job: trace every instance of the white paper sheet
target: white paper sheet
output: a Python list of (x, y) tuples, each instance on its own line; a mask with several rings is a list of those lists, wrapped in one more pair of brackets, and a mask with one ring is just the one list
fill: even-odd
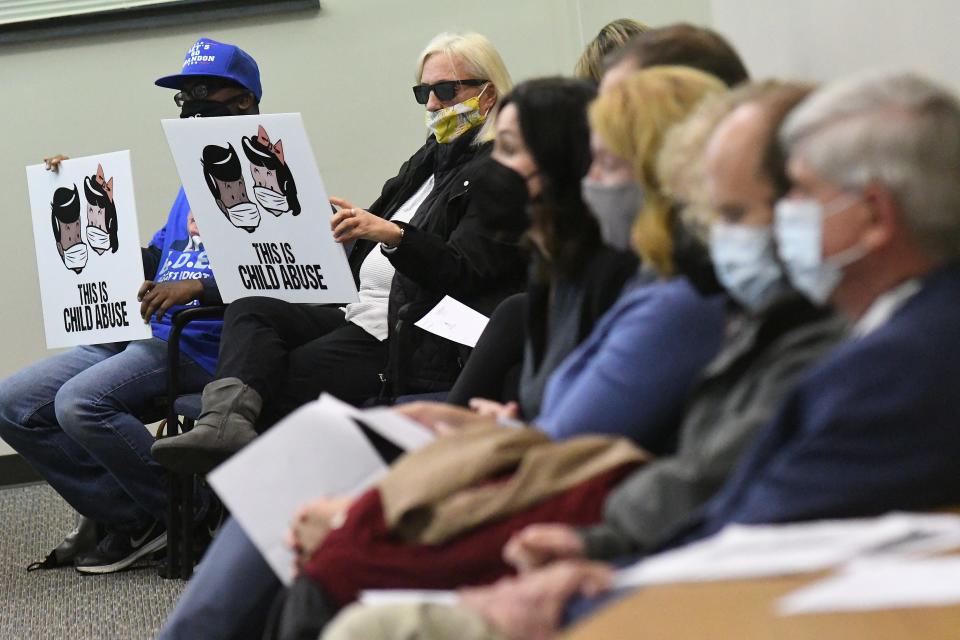
[(475, 346), (488, 321), (487, 317), (449, 296), (445, 296), (432, 310), (414, 324), (420, 328), (439, 336), (470, 347)]
[(392, 442), (405, 451), (413, 451), (423, 447), (436, 439), (436, 434), (422, 425), (400, 414), (388, 407), (378, 407), (367, 409), (358, 409), (326, 393), (322, 393), (319, 399), (332, 409), (335, 408), (352, 417)]
[(340, 405), (328, 396), (298, 409), (210, 474), (207, 479), (279, 578), (286, 584), (291, 583), (293, 555), (283, 544), (283, 539), (296, 508), (320, 496), (356, 495), (372, 485), (386, 472), (386, 466), (362, 432)]
[(839, 575), (822, 580), (787, 595), (777, 603), (778, 612), (785, 615), (814, 613), (954, 605), (960, 603), (960, 558), (950, 556), (918, 560), (876, 559), (862, 559), (848, 565)]
[(873, 519), (852, 519), (781, 525), (750, 526), (732, 525), (711, 538), (671, 551), (650, 557), (620, 571), (616, 581), (617, 587), (634, 587), (651, 584), (739, 579), (811, 572), (829, 568), (870, 553), (919, 553), (940, 548), (938, 541), (955, 539), (960, 529), (960, 517), (950, 514), (919, 515), (899, 513)]
[(361, 604), (372, 606), (411, 604), (437, 604), (453, 606), (458, 603), (459, 597), (455, 591), (435, 590), (365, 590), (361, 592), (359, 600)]
[(436, 434), (422, 425), (388, 408), (371, 408), (363, 411), (357, 418), (369, 427), (404, 450), (410, 452), (421, 448), (436, 439)]

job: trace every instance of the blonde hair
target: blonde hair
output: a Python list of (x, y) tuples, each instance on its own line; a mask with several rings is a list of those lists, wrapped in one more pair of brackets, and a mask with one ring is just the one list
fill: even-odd
[(634, 37), (649, 30), (648, 26), (635, 20), (627, 18), (621, 18), (613, 21), (605, 25), (594, 39), (589, 42), (575, 66), (574, 74), (577, 78), (599, 82), (604, 72), (607, 57), (622, 47)]
[(418, 60), (415, 81), (420, 83), (426, 59), (435, 54), (442, 54), (448, 57), (454, 67), (453, 59), (460, 61), (470, 75), (477, 79), (484, 79), (491, 82), (496, 93), (496, 101), (493, 108), (486, 115), (486, 119), (475, 139), (475, 143), (479, 144), (493, 140), (495, 133), (495, 122), (501, 99), (513, 88), (513, 81), (501, 57), (489, 39), (482, 35), (475, 33), (456, 34), (444, 32), (434, 37), (421, 52)]
[(672, 232), (674, 202), (662, 189), (656, 169), (657, 160), (665, 135), (671, 126), (683, 120), (709, 95), (720, 94), (726, 90), (725, 85), (715, 77), (688, 67), (664, 66), (639, 71), (598, 98), (589, 108), (589, 118), (592, 131), (599, 135), (610, 152), (632, 162), (634, 176), (644, 190), (644, 205), (634, 224), (632, 241), (635, 248), (643, 260), (664, 275), (672, 275)]

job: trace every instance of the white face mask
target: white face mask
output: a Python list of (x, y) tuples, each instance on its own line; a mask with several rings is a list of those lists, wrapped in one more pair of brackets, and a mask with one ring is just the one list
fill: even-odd
[(228, 217), (231, 223), (236, 227), (245, 229), (250, 232), (257, 228), (260, 222), (260, 215), (259, 210), (255, 204), (248, 202), (244, 202), (228, 208)]
[(109, 235), (96, 226), (87, 226), (86, 231), (87, 239), (90, 246), (100, 254), (110, 248), (110, 239)]
[(638, 182), (632, 181), (613, 186), (603, 185), (586, 177), (581, 181), (581, 196), (593, 214), (599, 225), (602, 239), (606, 245), (622, 250), (629, 250), (631, 246), (631, 231), (635, 220), (643, 204), (644, 194), (643, 189)]
[(863, 246), (855, 245), (825, 260), (822, 254), (823, 219), (847, 209), (856, 199), (852, 196), (833, 201), (827, 208), (815, 199), (782, 199), (775, 205), (775, 221), (774, 230), (779, 254), (786, 268), (789, 277), (795, 288), (816, 304), (825, 305), (842, 279), (844, 268), (862, 258), (867, 252)]
[(87, 246), (82, 243), (78, 243), (64, 251), (63, 261), (66, 267), (79, 273), (86, 265), (88, 254)]
[(253, 189), (256, 200), (268, 211), (278, 216), (290, 210), (287, 198), (270, 189), (260, 186), (254, 186)]
[(756, 313), (762, 311), (788, 290), (783, 271), (775, 256), (772, 229), (768, 226), (756, 226), (716, 222), (710, 228), (710, 254), (718, 280), (733, 298), (749, 311)]

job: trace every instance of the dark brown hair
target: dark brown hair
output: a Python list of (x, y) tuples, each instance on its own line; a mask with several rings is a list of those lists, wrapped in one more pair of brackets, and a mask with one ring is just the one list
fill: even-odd
[(531, 231), (541, 238), (550, 259), (538, 275), (544, 280), (551, 272), (570, 276), (582, 268), (585, 257), (593, 252), (601, 243), (598, 225), (582, 199), (580, 185), (591, 164), (590, 133), (587, 118), (587, 107), (597, 94), (594, 86), (586, 81), (558, 77), (529, 80), (518, 85), (502, 100), (501, 110), (511, 103), (517, 107), (519, 128), (525, 145), (533, 157), (542, 186), (540, 196), (530, 204)]
[(711, 74), (723, 81), (728, 87), (733, 87), (749, 79), (748, 71), (734, 48), (718, 32), (684, 23), (647, 31), (635, 37), (611, 57), (607, 64), (607, 69), (627, 59), (633, 59), (639, 68), (668, 65), (688, 66)]

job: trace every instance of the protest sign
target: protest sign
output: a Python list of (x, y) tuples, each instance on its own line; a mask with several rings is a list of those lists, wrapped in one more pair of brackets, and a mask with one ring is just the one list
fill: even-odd
[(26, 167), (47, 346), (51, 348), (150, 338), (152, 330), (140, 320), (137, 293), (144, 279), (129, 151), (111, 153), (62, 161), (58, 174), (47, 170), (43, 164)]
[(193, 118), (161, 121), (188, 199), (208, 251), (224, 302), (252, 295), (269, 296), (293, 302), (324, 303), (345, 303), (357, 301), (357, 290), (342, 246), (334, 241), (329, 225), (332, 211), (299, 113), (211, 118)]

